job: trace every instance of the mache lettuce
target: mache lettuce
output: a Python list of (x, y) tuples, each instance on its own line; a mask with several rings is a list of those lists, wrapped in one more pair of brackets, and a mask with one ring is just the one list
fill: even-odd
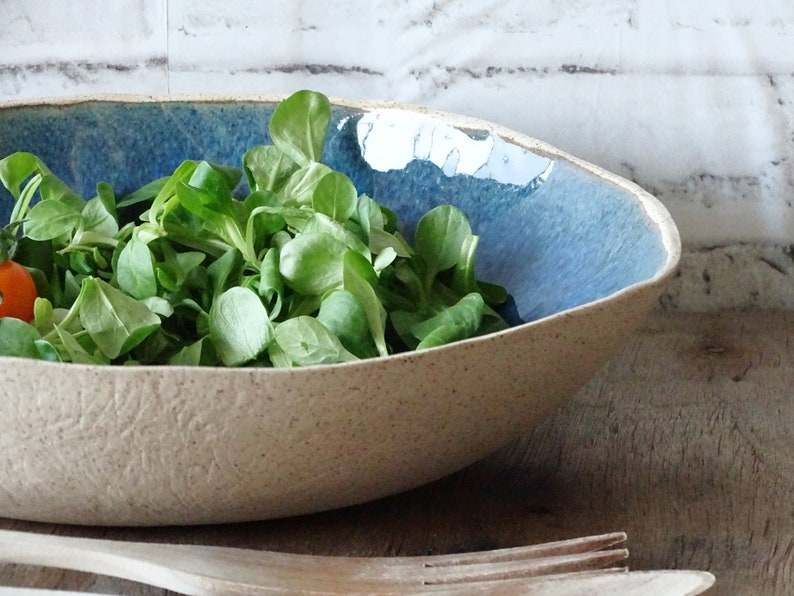
[[(110, 184), (99, 182), (95, 196), (86, 200), (64, 183), (34, 154), (19, 152), (0, 160), (0, 180), (15, 201), (8, 227), (18, 244), (15, 260), (32, 271), (38, 291), (32, 322), (0, 319), (0, 355), (79, 363), (123, 365), (296, 366), (336, 363), (437, 346), (507, 326), (495, 309), (507, 296), (502, 288), (475, 279), (474, 260), (478, 239), (465, 215), (453, 205), (433, 207), (417, 223), (413, 244), (401, 234), (396, 215), (356, 188), (350, 178), (320, 162), (331, 115), (330, 101), (319, 92), (299, 91), (278, 105), (268, 126), (273, 144), (253, 147), (243, 154), (241, 169), (197, 160), (184, 161), (174, 172), (119, 199)], [(134, 204), (140, 214), (128, 222), (118, 214)]]

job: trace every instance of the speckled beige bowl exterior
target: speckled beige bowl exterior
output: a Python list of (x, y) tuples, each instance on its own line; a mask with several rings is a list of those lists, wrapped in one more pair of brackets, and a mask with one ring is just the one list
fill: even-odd
[[(652, 197), (629, 182), (528, 137), (482, 122), (435, 114), (467, 129), (491, 130), (514, 143), (573, 166), (600, 181), (629, 193), (644, 212), (665, 252), (656, 273), (604, 297), (492, 335), (426, 351), (339, 365), (293, 369), (233, 369), (169, 367), (102, 367), (0, 358), (0, 516), (61, 523), (116, 525), (196, 524), (264, 519), (320, 511), (367, 501), (415, 487), (463, 468), (530, 430), (589, 380), (652, 307), (679, 260), (679, 236), (666, 210)], [(345, 103), (370, 110), (374, 104)]]

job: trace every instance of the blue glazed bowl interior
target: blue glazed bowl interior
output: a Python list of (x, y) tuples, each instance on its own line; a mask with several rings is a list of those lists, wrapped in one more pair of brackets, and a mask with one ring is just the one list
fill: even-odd
[[(355, 125), (364, 112), (356, 107), (335, 106), (323, 161), (351, 176), (358, 189), (393, 209), (408, 228), (432, 206), (450, 202), (465, 212), (480, 240), (477, 265), (479, 278), (505, 286), (512, 295), (520, 320), (529, 321), (606, 297), (626, 287), (653, 278), (665, 265), (668, 255), (657, 223), (651, 220), (633, 192), (598, 177), (570, 162), (558, 159), (544, 177), (525, 184), (504, 183), (490, 177), (446, 173), (438, 165), (419, 158), (405, 167), (385, 172), (373, 169), (363, 157)], [(51, 170), (87, 198), (94, 196), (96, 182), (110, 182), (119, 197), (154, 179), (170, 174), (185, 158), (239, 166), (243, 152), (252, 146), (270, 142), (267, 125), (276, 103), (252, 101), (185, 101), (157, 102), (91, 101), (60, 105), (11, 106), (0, 109), (0, 158), (18, 150), (38, 154)], [(11, 196), (1, 189), (0, 217), (7, 222), (12, 205)], [(482, 131), (470, 131), (472, 137), (484, 136)], [(520, 160), (504, 167), (521, 167)]]

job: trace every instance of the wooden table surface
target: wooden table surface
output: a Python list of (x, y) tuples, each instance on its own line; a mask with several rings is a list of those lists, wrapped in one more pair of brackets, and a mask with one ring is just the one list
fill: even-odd
[[(704, 314), (654, 313), (607, 367), (556, 415), (503, 450), (450, 477), (414, 491), (361, 506), (294, 519), (232, 525), (171, 528), (85, 528), (0, 520), (1, 528), (114, 538), (211, 544), (321, 554), (370, 555), (414, 555), (506, 547), (617, 530), (629, 533), (630, 569), (690, 568), (712, 571), (718, 579), (709, 594), (794, 594), (794, 317), (794, 312)], [(0, 585), (68, 589), (121, 594), (164, 594), (162, 590), (110, 578), (23, 566), (0, 565)]]

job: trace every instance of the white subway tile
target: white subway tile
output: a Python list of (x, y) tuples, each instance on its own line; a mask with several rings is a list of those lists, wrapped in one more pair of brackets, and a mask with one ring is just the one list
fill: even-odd
[(28, 64), (46, 61), (84, 61), (126, 63), (132, 60), (144, 60), (165, 55), (165, 4), (160, 0), (83, 0), (64, 2), (40, 0), (4, 0), (2, 6), (4, 25), (1, 39), (3, 62)]
[(338, 66), (385, 73), (388, 77), (438, 64), (467, 67), (477, 72), (492, 68), (520, 67), (528, 70), (620, 72), (674, 74), (745, 74), (787, 72), (794, 49), (794, 4), (770, 1), (752, 4), (709, 0), (693, 3), (686, 0), (676, 0), (662, 4), (647, 0), (557, 1), (494, 0), (475, 3), (460, 0), (442, 3), (425, 0), (394, 2), (375, 0), (369, 3), (353, 0), (330, 3), (320, 0), (307, 0), (297, 3), (271, 3), (246, 0), (236, 3), (234, 12), (224, 10), (222, 0), (210, 0), (198, 5), (182, 0), (171, 0), (169, 7), (170, 56), (173, 70), (252, 72), (301, 64)]
[(46, 96), (100, 93), (167, 93), (167, 53), (164, 3), (160, 0), (120, 0), (113, 2), (98, 0), (81, 0), (73, 2), (58, 2), (42, 0), (5, 0), (2, 5), (4, 27), (0, 39), (0, 100)]

